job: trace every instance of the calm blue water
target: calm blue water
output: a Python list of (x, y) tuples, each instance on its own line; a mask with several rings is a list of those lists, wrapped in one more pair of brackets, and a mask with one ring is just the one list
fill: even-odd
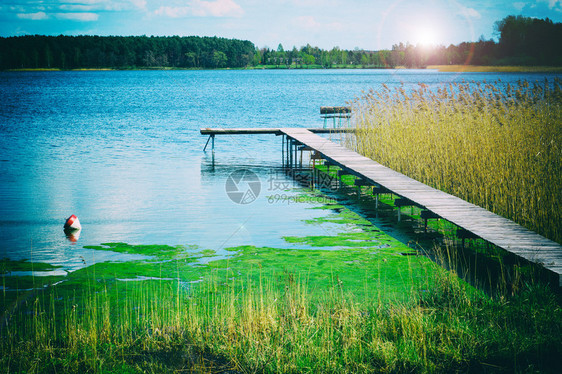
[[(452, 74), (426, 70), (413, 71), (397, 70), (299, 70), (295, 71), (178, 71), (0, 72), (0, 257), (45, 261), (71, 268), (81, 263), (80, 256), (96, 261), (126, 258), (122, 255), (107, 254), (85, 250), (81, 246), (120, 241), (135, 244), (195, 245), (219, 251), (237, 245), (285, 245), (281, 236), (321, 234), (330, 227), (307, 226), (301, 220), (322, 215), (321, 211), (308, 209), (309, 204), (268, 203), (267, 196), (283, 192), (271, 187), (273, 182), (289, 182), (276, 171), (281, 165), (281, 139), (274, 136), (216, 137), (216, 154), (202, 152), (206, 139), (198, 133), (201, 127), (303, 127), (322, 126), (318, 107), (325, 105), (342, 105), (372, 88), (377, 89), (383, 83), (392, 86), (404, 83), (408, 87), (423, 83), (433, 87), (459, 80), (493, 81), (499, 77), (505, 82), (526, 79), (544, 81), (545, 74)], [(261, 194), (255, 202), (244, 205), (233, 203), (225, 192), (225, 183), (229, 174), (241, 167), (256, 172), (261, 182)], [(62, 230), (64, 220), (72, 214), (78, 215), (83, 228), (76, 244), (68, 241)]]

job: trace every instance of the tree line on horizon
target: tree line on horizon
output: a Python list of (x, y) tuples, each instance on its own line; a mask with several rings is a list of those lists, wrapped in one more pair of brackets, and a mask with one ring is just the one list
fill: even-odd
[(54, 36), (28, 35), (16, 37), (0, 38), (0, 69), (50, 68), (69, 69), (92, 68), (115, 68), (120, 69), (165, 67), (186, 68), (204, 68), (208, 69), (229, 67), (236, 68), (247, 67), (251, 62), (255, 53), (255, 47), (252, 42), (218, 37), (200, 37), (196, 36), (184, 37), (174, 36), (170, 37), (124, 36)]
[(55, 68), (61, 69), (102, 68), (132, 69), (137, 68), (194, 68), (205, 69), (228, 68), (243, 68), (253, 66), (294, 67), (350, 67), (393, 68), (399, 66), (411, 68), (421, 68), (431, 65), (469, 64), (478, 65), (539, 65), (562, 66), (562, 23), (555, 23), (548, 19), (538, 19), (520, 16), (509, 16), (494, 24), (500, 41), (480, 39), (476, 42), (465, 42), (455, 45), (430, 47), (400, 43), (387, 50), (373, 51), (359, 50), (346, 50), (335, 47), (328, 51), (308, 44), (299, 49), (295, 47), (286, 51), (280, 43), (276, 49), (258, 48), (250, 41), (212, 37), (188, 37), (106, 36), (50, 36), (34, 35), (0, 38), (0, 69)]

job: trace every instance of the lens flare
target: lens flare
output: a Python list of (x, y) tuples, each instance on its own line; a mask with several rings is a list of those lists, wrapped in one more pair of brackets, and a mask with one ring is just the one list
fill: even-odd
[(422, 26), (417, 29), (414, 36), (413, 35), (414, 44), (422, 46), (432, 46), (438, 44), (438, 35), (434, 29), (428, 26)]

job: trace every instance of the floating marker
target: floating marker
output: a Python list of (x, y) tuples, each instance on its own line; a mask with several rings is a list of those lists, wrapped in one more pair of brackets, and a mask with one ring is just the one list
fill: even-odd
[(81, 229), (81, 225), (78, 218), (74, 215), (71, 215), (66, 221), (64, 227), (65, 230), (79, 230)]

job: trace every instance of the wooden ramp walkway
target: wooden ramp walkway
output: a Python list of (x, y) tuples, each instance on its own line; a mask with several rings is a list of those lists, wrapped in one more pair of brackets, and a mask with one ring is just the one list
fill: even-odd
[(219, 134), (268, 134), (283, 135), (286, 139), (283, 146), (283, 152), (287, 157), (288, 165), (296, 165), (296, 153), (299, 146), (314, 151), (331, 164), (335, 165), (366, 183), (398, 196), (406, 200), (406, 205), (418, 206), (482, 239), (526, 260), (540, 265), (551, 272), (557, 277), (559, 284), (562, 288), (562, 246), (509, 220), (459, 198), (428, 186), (380, 164), (372, 160), (316, 134), (321, 133), (353, 131), (354, 130), (336, 130), (296, 128), (275, 128), (271, 129), (201, 129), (202, 134), (210, 135), (210, 139)]
[(562, 286), (562, 245), (548, 239), (509, 220), (459, 198), (428, 186), (382, 165), (353, 151), (315, 134), (305, 129), (293, 128), (285, 128), (280, 131), (294, 141), (317, 151), (324, 159), (361, 179), (401, 197), (411, 201), (413, 205), (419, 206), (487, 241), (507, 251), (534, 263), (538, 263), (558, 276), (560, 286)]

